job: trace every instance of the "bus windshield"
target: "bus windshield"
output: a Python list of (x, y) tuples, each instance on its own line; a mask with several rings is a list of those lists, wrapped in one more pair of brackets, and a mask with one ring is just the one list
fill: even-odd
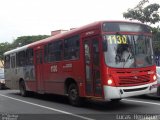
[(111, 67), (118, 68), (130, 68), (145, 67), (150, 66), (154, 64), (154, 59), (152, 45), (152, 39), (150, 36), (140, 35), (124, 35), (120, 34), (116, 33), (118, 34), (104, 35), (104, 38), (103, 45), (105, 60), (106, 64)]

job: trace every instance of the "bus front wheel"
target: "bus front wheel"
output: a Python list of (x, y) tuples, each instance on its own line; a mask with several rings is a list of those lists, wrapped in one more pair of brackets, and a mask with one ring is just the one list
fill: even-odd
[(19, 86), (20, 94), (21, 96), (26, 97), (27, 95), (27, 93), (25, 83), (24, 81), (20, 81)]
[(81, 97), (80, 99), (77, 85), (72, 83), (69, 87), (68, 92), (69, 101), (71, 105), (76, 106), (81, 106), (82, 100), (81, 102)]

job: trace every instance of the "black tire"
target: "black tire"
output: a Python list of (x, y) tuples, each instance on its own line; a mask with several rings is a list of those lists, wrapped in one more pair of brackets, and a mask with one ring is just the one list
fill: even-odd
[(160, 96), (160, 85), (157, 89), (157, 96)]
[(0, 90), (4, 89), (3, 88), (3, 85), (1, 83), (0, 85)]
[(74, 106), (81, 106), (82, 104), (82, 100), (79, 96), (79, 93), (77, 85), (72, 83), (73, 84), (70, 84), (68, 91), (68, 96), (70, 104)]
[(28, 95), (28, 93), (26, 89), (25, 82), (24, 81), (20, 81), (19, 85), (20, 95), (24, 97), (27, 97)]

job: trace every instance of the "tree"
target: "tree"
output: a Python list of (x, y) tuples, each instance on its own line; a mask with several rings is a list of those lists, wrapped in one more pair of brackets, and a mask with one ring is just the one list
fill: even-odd
[(19, 37), (13, 41), (12, 46), (12, 48), (14, 48), (26, 45), (36, 41), (44, 39), (50, 36), (48, 35), (36, 35), (34, 36), (23, 36)]
[(4, 52), (9, 51), (11, 48), (11, 44), (7, 42), (3, 42), (5, 43), (0, 43), (0, 63), (1, 61), (2, 65), (5, 65), (3, 63), (4, 59), (4, 55), (3, 57)]
[(124, 12), (123, 15), (124, 18), (132, 20), (137, 20), (143, 23), (149, 24), (147, 23), (154, 24), (155, 24), (155, 23), (160, 21), (160, 16), (158, 11), (160, 7), (160, 5), (155, 3), (153, 4), (151, 4), (145, 7), (143, 6), (148, 2), (150, 1), (148, 0), (141, 0), (137, 6), (132, 9), (128, 9), (127, 12)]
[(153, 46), (155, 53), (155, 55), (160, 55), (160, 30), (159, 25), (158, 27), (154, 27), (152, 28), (153, 38)]
[(46, 38), (50, 36), (48, 35), (36, 35), (34, 36), (23, 36), (19, 37), (12, 42), (14, 43), (3, 42), (5, 43), (0, 43), (0, 61), (3, 65), (4, 58), (3, 54), (7, 51), (12, 50), (10, 49), (15, 49), (15, 48), (23, 46), (39, 40), (45, 39)]
[[(132, 9), (128, 9), (127, 12), (124, 12), (123, 15), (124, 18), (132, 20), (137, 20), (143, 23), (148, 24), (154, 24), (160, 21), (160, 17), (159, 12), (160, 5), (155, 3), (153, 4), (151, 4), (145, 7), (143, 6), (147, 3), (149, 3), (149, 0), (141, 0), (137, 6)], [(155, 54), (159, 54), (160, 52), (160, 28), (158, 27), (152, 27), (153, 39), (153, 46), (155, 53)]]

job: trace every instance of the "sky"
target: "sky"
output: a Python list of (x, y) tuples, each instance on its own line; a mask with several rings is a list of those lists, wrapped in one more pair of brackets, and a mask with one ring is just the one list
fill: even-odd
[[(138, 4), (140, 0), (0, 0), (0, 43), (5, 42), (10, 42), (10, 43), (18, 37), (22, 36), (35, 35), (50, 35), (51, 31), (63, 29), (63, 30), (67, 30), (71, 28), (76, 28), (96, 21), (105, 20), (124, 20), (123, 16), (123, 12), (127, 12), (128, 8), (133, 8)], [(160, 0), (150, 0), (150, 4), (152, 3), (156, 3), (160, 4)], [(158, 25), (160, 24), (159, 22)]]

